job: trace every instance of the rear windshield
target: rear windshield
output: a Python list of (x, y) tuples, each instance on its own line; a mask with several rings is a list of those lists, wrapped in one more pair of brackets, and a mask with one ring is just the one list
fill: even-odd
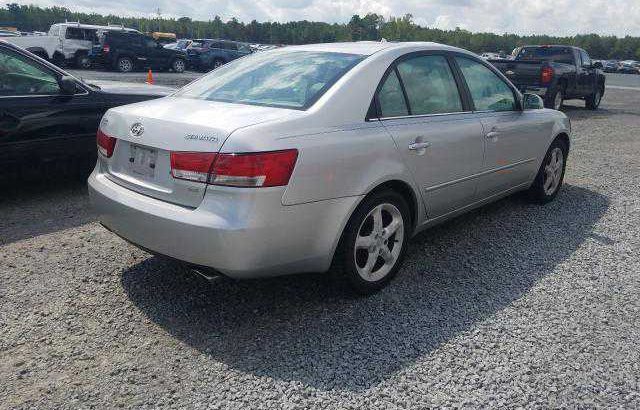
[(516, 57), (517, 60), (542, 60), (567, 64), (574, 64), (574, 57), (572, 48), (550, 47), (524, 47), (519, 52)]
[(262, 105), (286, 108), (305, 109), (309, 107), (326, 92), (329, 87), (366, 56), (360, 55), (328, 52), (273, 50), (254, 54), (232, 61), (179, 91), (175, 95), (179, 97), (255, 105)]

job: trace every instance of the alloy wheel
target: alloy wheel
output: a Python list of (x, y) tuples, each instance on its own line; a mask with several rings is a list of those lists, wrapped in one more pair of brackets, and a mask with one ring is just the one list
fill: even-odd
[(182, 60), (176, 60), (174, 63), (173, 67), (175, 72), (180, 72), (184, 71), (185, 65), (184, 61)]
[(127, 59), (122, 59), (119, 61), (119, 65), (120, 71), (124, 72), (128, 72), (131, 71), (131, 62)]
[(389, 203), (382, 203), (373, 208), (364, 219), (358, 230), (354, 250), (355, 265), (359, 276), (365, 281), (374, 282), (381, 280), (391, 271), (397, 262), (402, 249), (404, 238), (404, 223), (402, 214), (397, 207)]
[(562, 149), (556, 146), (551, 152), (547, 163), (544, 168), (544, 173), (543, 188), (546, 195), (553, 195), (558, 188), (560, 184), (562, 177), (564, 161), (564, 155)]

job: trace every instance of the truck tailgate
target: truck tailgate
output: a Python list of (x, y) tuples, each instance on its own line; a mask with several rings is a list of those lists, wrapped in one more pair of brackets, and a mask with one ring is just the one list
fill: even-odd
[(546, 63), (540, 60), (523, 60), (519, 61), (507, 60), (490, 60), (490, 62), (504, 74), (515, 85), (519, 88), (522, 86), (539, 86), (541, 79), (541, 72), (542, 68)]

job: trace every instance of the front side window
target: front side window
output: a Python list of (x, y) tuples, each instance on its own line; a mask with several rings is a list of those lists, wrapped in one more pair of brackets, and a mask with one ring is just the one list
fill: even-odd
[(361, 55), (331, 52), (301, 51), (286, 49), (253, 54), (234, 60), (177, 92), (176, 97), (189, 98), (254, 105), (264, 105), (284, 108), (305, 109), (309, 107), (325, 93), (327, 89), (366, 56)]
[(403, 61), (398, 64), (397, 68), (404, 86), (412, 115), (418, 115), (462, 112), (462, 104), (456, 83), (446, 58), (438, 55), (416, 57)]
[(461, 57), (455, 57), (465, 79), (475, 106), (475, 110), (480, 111), (511, 111), (516, 110), (516, 102), (513, 91), (507, 84), (485, 65), (467, 58)]
[(581, 50), (580, 52), (582, 63), (583, 66), (587, 66), (587, 67), (591, 66), (592, 63), (590, 58), (585, 51)]
[(59, 88), (58, 83), (55, 76), (26, 58), (16, 53), (0, 48), (0, 96), (50, 95), (59, 93)]
[(393, 117), (406, 116), (409, 114), (404, 95), (401, 85), (395, 70), (393, 69), (387, 77), (378, 94), (378, 99), (380, 107), (380, 113), (382, 117)]

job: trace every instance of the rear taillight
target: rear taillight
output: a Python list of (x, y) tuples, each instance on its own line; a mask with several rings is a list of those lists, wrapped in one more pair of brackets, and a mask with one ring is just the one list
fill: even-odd
[(294, 149), (289, 150), (253, 153), (225, 154), (187, 152), (171, 152), (171, 172), (174, 177), (199, 182), (207, 182), (213, 185), (218, 185), (240, 187), (270, 187), (287, 185), (291, 176), (297, 159), (298, 151)]
[(110, 51), (110, 46), (108, 44), (104, 44), (102, 48), (103, 53), (109, 53)]
[(171, 170), (171, 175), (175, 178), (206, 183), (209, 178), (209, 174), (217, 154), (215, 153), (187, 152), (171, 152), (170, 156)]
[(221, 185), (243, 187), (270, 187), (287, 185), (296, 162), (298, 152), (295, 150), (289, 150), (257, 153), (235, 154), (219, 154), (215, 162), (210, 183), (216, 185)]
[(113, 154), (117, 139), (106, 134), (102, 130), (98, 129), (96, 137), (97, 143), (98, 152), (109, 159)]
[(542, 84), (547, 84), (551, 82), (553, 78), (554, 71), (552, 67), (543, 67), (541, 73), (541, 80)]

